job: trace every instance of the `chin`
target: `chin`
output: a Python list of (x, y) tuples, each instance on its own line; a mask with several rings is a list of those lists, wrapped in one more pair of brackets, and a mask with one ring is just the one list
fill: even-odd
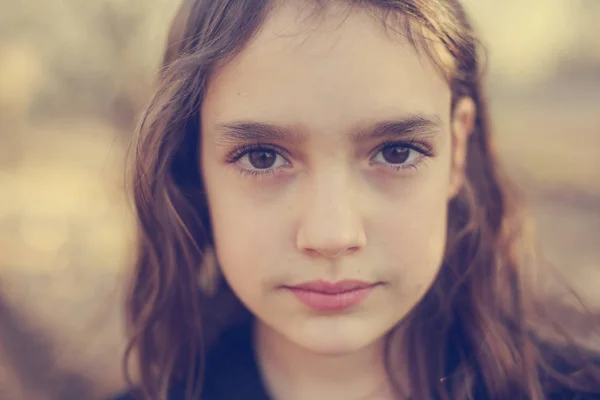
[(303, 328), (288, 333), (287, 338), (297, 345), (316, 354), (327, 355), (331, 356), (348, 354), (359, 351), (375, 343), (383, 338), (388, 333), (384, 330), (373, 330), (374, 326), (366, 322), (360, 323), (342, 323), (330, 321), (307, 321)]
[(326, 356), (341, 356), (357, 352), (371, 344), (371, 342), (363, 342), (359, 345), (355, 342), (345, 342), (321, 340), (319, 341), (315, 341), (299, 344), (308, 351), (315, 354)]

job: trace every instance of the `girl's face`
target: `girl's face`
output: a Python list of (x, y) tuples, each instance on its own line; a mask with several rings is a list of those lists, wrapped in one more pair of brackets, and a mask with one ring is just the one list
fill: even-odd
[[(331, 13), (317, 22), (307, 22), (293, 6), (283, 6), (274, 11), (252, 43), (211, 77), (201, 111), (201, 170), (206, 187), (217, 256), (224, 276), (238, 297), (266, 327), (305, 349), (326, 354), (338, 354), (360, 349), (380, 339), (412, 309), (429, 288), (441, 265), (446, 239), (447, 203), (460, 186), (466, 138), (474, 112), (470, 102), (460, 102), (454, 118), (450, 118), (451, 93), (446, 82), (425, 56), (419, 57), (412, 46), (400, 37), (385, 32), (380, 21), (365, 12), (353, 11), (347, 15)], [(308, 289), (299, 285), (312, 281)], [(360, 281), (333, 285), (346, 280)]]

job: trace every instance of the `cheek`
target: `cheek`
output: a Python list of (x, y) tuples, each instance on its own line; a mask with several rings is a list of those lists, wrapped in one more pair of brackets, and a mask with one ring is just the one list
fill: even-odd
[(224, 176), (217, 183), (211, 186), (207, 183), (214, 241), (217, 255), (223, 273), (235, 292), (259, 291), (266, 285), (265, 281), (272, 272), (273, 265), (280, 265), (285, 250), (289, 250), (289, 246), (284, 245), (290, 240), (284, 240), (289, 237), (289, 232), (284, 232), (282, 227), (290, 225), (285, 223), (286, 209), (279, 209), (271, 202), (267, 208), (264, 204), (255, 204), (252, 197), (245, 194), (231, 178)]
[(394, 280), (405, 290), (421, 289), (425, 290), (435, 277), (441, 265), (446, 242), (447, 204), (445, 193), (448, 187), (448, 181), (443, 179), (443, 173), (439, 178), (431, 179), (417, 187), (399, 201), (388, 208), (386, 213), (379, 216), (380, 228), (376, 239), (382, 246), (381, 250), (385, 255), (385, 263)]

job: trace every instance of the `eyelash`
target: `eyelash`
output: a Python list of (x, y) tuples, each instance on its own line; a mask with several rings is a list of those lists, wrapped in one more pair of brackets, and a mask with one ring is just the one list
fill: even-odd
[[(272, 151), (282, 157), (283, 149), (276, 146), (266, 144), (262, 144), (250, 144), (242, 146), (236, 149), (227, 157), (226, 162), (230, 164), (236, 163), (243, 157), (253, 151)], [(276, 169), (272, 168), (251, 170), (244, 168), (238, 168), (241, 174), (259, 178), (276, 174)]]
[(387, 148), (392, 147), (403, 147), (417, 152), (421, 155), (420, 159), (413, 164), (406, 165), (402, 164), (397, 165), (391, 164), (385, 164), (385, 168), (390, 168), (397, 172), (404, 170), (417, 170), (425, 160), (435, 156), (433, 149), (429, 144), (415, 140), (410, 141), (398, 142), (387, 142), (383, 143), (374, 150), (375, 155)]
[[(406, 142), (385, 142), (378, 146), (374, 151), (374, 156), (385, 149), (391, 147), (403, 147), (417, 152), (421, 154), (421, 158), (413, 164), (408, 165), (400, 164), (401, 165), (386, 164), (386, 168), (389, 168), (395, 171), (408, 170), (417, 170), (425, 160), (435, 156), (433, 149), (429, 144), (415, 140)], [(286, 152), (277, 146), (266, 144), (247, 144), (236, 149), (227, 157), (226, 162), (232, 164), (237, 162), (243, 157), (253, 151), (273, 151), (279, 156), (286, 158), (281, 154)], [(238, 168), (241, 174), (259, 178), (275, 174), (276, 168), (256, 169)]]

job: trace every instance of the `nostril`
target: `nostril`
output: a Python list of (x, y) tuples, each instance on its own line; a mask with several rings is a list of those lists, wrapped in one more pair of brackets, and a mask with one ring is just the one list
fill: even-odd
[(310, 256), (313, 257), (317, 256), (320, 253), (314, 249), (310, 248), (306, 248), (308, 249), (304, 249), (304, 252)]
[(360, 248), (360, 246), (351, 246), (353, 247), (344, 248), (336, 250), (332, 250), (309, 248), (305, 248), (304, 251), (306, 254), (312, 257), (320, 256), (328, 258), (333, 259), (346, 255), (356, 253)]
[(351, 253), (358, 251), (360, 247), (358, 246), (354, 246), (350, 248), (349, 247), (348, 252), (353, 252)]

